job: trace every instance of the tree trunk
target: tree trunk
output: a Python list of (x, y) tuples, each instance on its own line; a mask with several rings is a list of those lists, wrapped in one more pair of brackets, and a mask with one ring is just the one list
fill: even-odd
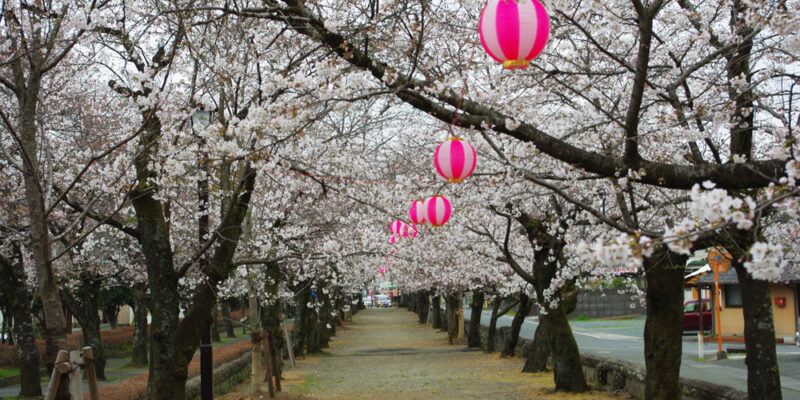
[(64, 303), (72, 314), (78, 321), (82, 329), (83, 345), (92, 347), (96, 377), (100, 380), (106, 380), (104, 371), (106, 363), (106, 359), (100, 335), (100, 327), (101, 323), (98, 310), (99, 304), (100, 281), (96, 275), (86, 271), (80, 273), (80, 285), (77, 298), (70, 290), (64, 290), (60, 293)]
[(473, 294), (471, 306), (471, 312), (468, 339), (468, 347), (474, 347), (481, 348), (481, 343), (480, 333), (482, 310), (483, 310), (484, 294), (482, 291), (476, 290)]
[(320, 344), (320, 348), (328, 348), (330, 339), (330, 330), (328, 326), (331, 320), (330, 315), (332, 308), (330, 305), (329, 298), (323, 291), (322, 287), (320, 287), (317, 295), (320, 301), (320, 306), (318, 316), (319, 321), (318, 338)]
[(39, 364), (39, 353), (35, 343), (33, 322), (31, 313), (32, 297), (27, 285), (24, 267), (22, 263), (22, 254), (19, 246), (12, 244), (11, 249), (16, 260), (10, 260), (0, 256), (0, 292), (7, 296), (7, 300), (14, 323), (13, 329), (18, 351), (20, 372), (20, 388), (19, 397), (38, 397), (42, 394), (40, 385)]
[(242, 222), (248, 213), (250, 199), (255, 183), (256, 172), (244, 161), (237, 176), (242, 191), (230, 194), (231, 201), (218, 228), (219, 232), (225, 232), (225, 239), (217, 243), (207, 267), (201, 270), (207, 281), (193, 290), (183, 321), (179, 322), (179, 302), (178, 283), (180, 276), (175, 268), (169, 230), (161, 201), (156, 199), (157, 188), (151, 178), (157, 174), (150, 169), (161, 134), (161, 123), (153, 110), (142, 110), (145, 124), (134, 162), (137, 175), (137, 184), (131, 191), (132, 203), (137, 216), (138, 234), (147, 269), (149, 287), (152, 295), (150, 308), (152, 313), (150, 359), (148, 382), (148, 399), (184, 400), (185, 396), (185, 387), (188, 371), (188, 364), (198, 347), (203, 330), (211, 324), (211, 311), (216, 305), (216, 287), (227, 278), (234, 267), (231, 262), (242, 232)]
[(129, 365), (134, 366), (146, 366), (148, 361), (148, 354), (147, 356), (148, 346), (147, 322), (146, 291), (146, 284), (142, 283), (137, 283), (133, 285), (132, 298), (133, 296), (134, 329), (131, 361)]
[(296, 312), (295, 325), (291, 335), (295, 338), (295, 347), (294, 352), (296, 357), (299, 357), (303, 355), (305, 350), (308, 325), (308, 308), (306, 305), (310, 299), (310, 293), (307, 288), (303, 288), (296, 296)]
[(540, 318), (546, 320), (546, 324), (549, 331), (547, 336), (550, 340), (550, 348), (553, 358), (554, 378), (556, 389), (574, 393), (585, 392), (588, 388), (583, 371), (580, 353), (563, 308), (560, 304), (554, 309), (549, 309), (546, 314), (540, 314)]
[(265, 331), (270, 332), (275, 340), (277, 364), (275, 368), (277, 376), (280, 376), (280, 372), (282, 367), (282, 356), (284, 349), (284, 341), (279, 339), (283, 337), (281, 328), (282, 316), (281, 302), (278, 299), (278, 292), (281, 279), (281, 273), (279, 264), (275, 262), (267, 264), (265, 276), (266, 281), (270, 283), (266, 289), (266, 294), (267, 298), (272, 300), (264, 309), (262, 320), (262, 325)]
[(92, 348), (94, 360), (94, 366), (96, 378), (103, 381), (107, 380), (105, 373), (106, 358), (100, 334), (100, 320), (96, 310), (96, 308), (94, 313), (90, 312), (86, 312), (88, 319), (85, 326), (82, 322), (81, 327), (83, 331), (83, 340), (84, 346), (89, 346)]
[[(23, 157), (23, 174), (25, 190), (25, 200), (29, 215), (30, 249), (34, 263), (37, 288), (41, 300), (45, 321), (44, 328), (45, 350), (44, 359), (48, 366), (48, 370), (52, 370), (58, 350), (68, 350), (68, 341), (66, 335), (67, 325), (51, 262), (52, 257), (51, 244), (46, 213), (45, 195), (42, 191), (42, 183), (38, 158), (39, 154), (35, 121), (41, 75), (31, 70), (27, 87), (18, 95), (19, 109), (19, 125), (20, 143), (22, 150), (29, 157)], [(69, 400), (68, 375), (63, 375), (55, 400)]]
[(777, 361), (774, 322), (770, 293), (767, 282), (753, 279), (744, 267), (743, 263), (735, 257), (732, 264), (736, 270), (741, 288), (742, 297), (745, 335), (747, 376), (748, 399), (778, 400), (782, 398), (779, 370)]
[(504, 347), (501, 353), (501, 357), (510, 357), (515, 355), (517, 345), (521, 328), (525, 318), (530, 308), (530, 299), (524, 290), (520, 291), (519, 306), (513, 319), (508, 338), (504, 341)]
[(498, 293), (495, 297), (493, 302), (492, 311), (490, 322), (487, 334), (487, 352), (494, 352), (495, 350), (496, 324), (499, 317), (498, 312), (503, 299)]
[[(189, 360), (178, 350), (179, 307), (178, 278), (173, 265), (173, 259), (169, 235), (161, 203), (154, 199), (150, 193), (146, 177), (139, 181), (142, 188), (133, 192), (132, 201), (136, 212), (142, 245), (142, 251), (146, 262), (151, 297), (150, 301), (152, 318), (150, 333), (150, 359), (148, 381), (148, 399), (158, 399), (183, 400), (185, 396), (185, 384)], [(153, 145), (149, 144), (142, 147), (147, 149)]]
[(445, 296), (446, 303), (447, 321), (448, 343), (453, 344), (457, 334), (458, 326), (458, 318), (457, 314), (458, 310), (458, 297), (454, 294), (449, 294)]
[(356, 310), (357, 311), (366, 309), (363, 298), (363, 294), (359, 294), (358, 296), (358, 300)]
[(543, 314), (539, 313), (539, 320), (529, 352), (526, 358), (526, 362), (521, 372), (526, 372), (531, 373), (547, 371), (547, 363), (548, 357), (552, 354), (552, 350), (549, 344), (554, 340), (550, 337), (551, 331), (549, 324), (550, 319), (543, 318)]
[(437, 329), (442, 330), (441, 303), (441, 296), (438, 294), (434, 294), (432, 301), (432, 310), (433, 316), (432, 315), (433, 325), (432, 324), (433, 329)]
[(227, 338), (236, 338), (235, 334), (233, 324), (231, 320), (230, 311), (230, 305), (228, 301), (221, 301), (221, 311), (223, 318), (223, 325), (225, 329)]
[(220, 312), (216, 306), (212, 311), (212, 320), (213, 322), (211, 326), (211, 330), (212, 342), (218, 342), (216, 343), (222, 342), (219, 332), (219, 327), (218, 320)]
[(110, 305), (104, 308), (103, 313), (106, 319), (109, 324), (111, 329), (116, 329), (118, 326), (117, 322), (118, 318), (119, 308), (115, 305)]
[(319, 329), (319, 320), (317, 310), (313, 307), (307, 308), (306, 317), (307, 318), (306, 325), (307, 329), (306, 334), (306, 345), (308, 353), (320, 353), (322, 350), (318, 331)]
[(419, 312), (418, 317), (419, 323), (423, 324), (427, 323), (429, 311), (430, 303), (428, 291), (424, 291), (419, 294), (420, 298), (419, 299), (420, 306), (419, 304)]
[(647, 286), (646, 293), (646, 310), (647, 314), (644, 333), (645, 360), (646, 370), (645, 395), (646, 399), (681, 399), (681, 393), (679, 379), (682, 351), (683, 303), (683, 274), (686, 257), (665, 251), (658, 251), (652, 256), (644, 259)]
[(21, 300), (21, 304), (27, 302), (28, 306), (24, 308), (20, 307), (15, 307), (14, 318), (15, 323), (14, 328), (18, 349), (20, 372), (20, 391), (17, 397), (37, 397), (42, 395), (40, 383), (39, 353), (35, 343), (33, 324), (30, 314), (30, 294), (27, 300)]
[[(538, 316), (540, 316), (538, 325), (534, 335), (534, 339), (526, 359), (522, 372), (541, 372), (547, 370), (547, 360), (553, 353), (552, 344), (555, 339), (552, 337), (551, 318), (544, 318), (541, 310)], [(563, 307), (563, 312), (565, 316), (573, 312), (577, 306), (577, 298), (578, 292), (573, 286), (573, 290), (562, 292), (560, 305)], [(580, 353), (576, 344), (575, 352)], [(572, 336), (570, 327), (570, 336)]]

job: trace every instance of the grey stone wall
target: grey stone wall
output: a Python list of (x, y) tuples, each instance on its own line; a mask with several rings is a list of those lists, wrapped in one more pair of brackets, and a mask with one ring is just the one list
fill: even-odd
[[(249, 352), (234, 360), (224, 364), (214, 369), (213, 374), (213, 379), (214, 391), (216, 395), (220, 395), (229, 391), (233, 386), (246, 380), (250, 376), (252, 352)], [(186, 399), (191, 400), (196, 400), (200, 399), (200, 375), (188, 380), (186, 384)]]
[(576, 310), (568, 317), (573, 318), (580, 315), (584, 315), (590, 318), (602, 318), (636, 314), (640, 315), (645, 313), (645, 308), (641, 306), (639, 302), (631, 300), (631, 295), (627, 293), (621, 294), (615, 289), (607, 289), (603, 291), (598, 290), (582, 291), (579, 295)]
[[(585, 353), (581, 353), (584, 372), (588, 383), (596, 388), (616, 392), (623, 392), (637, 399), (644, 399), (645, 389), (645, 368), (641, 365)], [(681, 378), (681, 387), (684, 400), (747, 400), (747, 393), (738, 390), (731, 387), (693, 379)], [(516, 350), (518, 356), (526, 357), (532, 345), (532, 340), (520, 337)], [(508, 336), (509, 327), (499, 328), (496, 334), (499, 344)], [(488, 333), (488, 326), (482, 325), (480, 331), (482, 347), (485, 351), (486, 337)]]

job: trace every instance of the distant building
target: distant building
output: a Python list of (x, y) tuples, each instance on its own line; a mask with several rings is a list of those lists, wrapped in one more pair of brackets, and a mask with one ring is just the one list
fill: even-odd
[[(769, 282), (769, 286), (775, 329), (776, 338), (781, 338), (787, 343), (795, 342), (796, 333), (800, 327), (798, 323), (800, 316), (800, 301), (798, 297), (800, 290), (800, 266), (792, 265), (786, 268), (778, 282)], [(742, 309), (742, 292), (735, 269), (729, 267), (723, 267), (719, 275), (720, 295), (720, 307), (721, 331), (723, 336), (744, 336), (744, 319)], [(705, 299), (712, 298), (708, 295), (713, 293), (714, 283), (714, 274), (709, 268), (692, 276), (687, 276), (686, 285), (703, 289), (703, 295)], [(697, 291), (693, 290), (693, 297), (697, 299)]]

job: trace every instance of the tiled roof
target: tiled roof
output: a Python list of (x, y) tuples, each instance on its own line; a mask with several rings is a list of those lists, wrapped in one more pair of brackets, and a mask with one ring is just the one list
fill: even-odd
[[(738, 284), (738, 278), (735, 269), (731, 267), (723, 273), (719, 274), (719, 284)], [(709, 272), (697, 280), (695, 284), (703, 285), (710, 284), (714, 284), (715, 280), (713, 272)]]

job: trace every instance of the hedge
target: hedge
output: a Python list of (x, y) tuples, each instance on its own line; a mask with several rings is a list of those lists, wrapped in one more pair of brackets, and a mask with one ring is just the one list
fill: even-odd
[[(104, 348), (107, 352), (124, 348), (132, 345), (133, 339), (133, 327), (124, 327), (113, 329), (101, 331), (101, 340)], [(0, 366), (12, 366), (17, 364), (17, 345), (0, 345)], [(69, 350), (78, 350), (83, 347), (83, 334), (68, 334)], [(36, 339), (36, 345), (40, 355), (45, 353), (45, 341), (42, 339)]]

